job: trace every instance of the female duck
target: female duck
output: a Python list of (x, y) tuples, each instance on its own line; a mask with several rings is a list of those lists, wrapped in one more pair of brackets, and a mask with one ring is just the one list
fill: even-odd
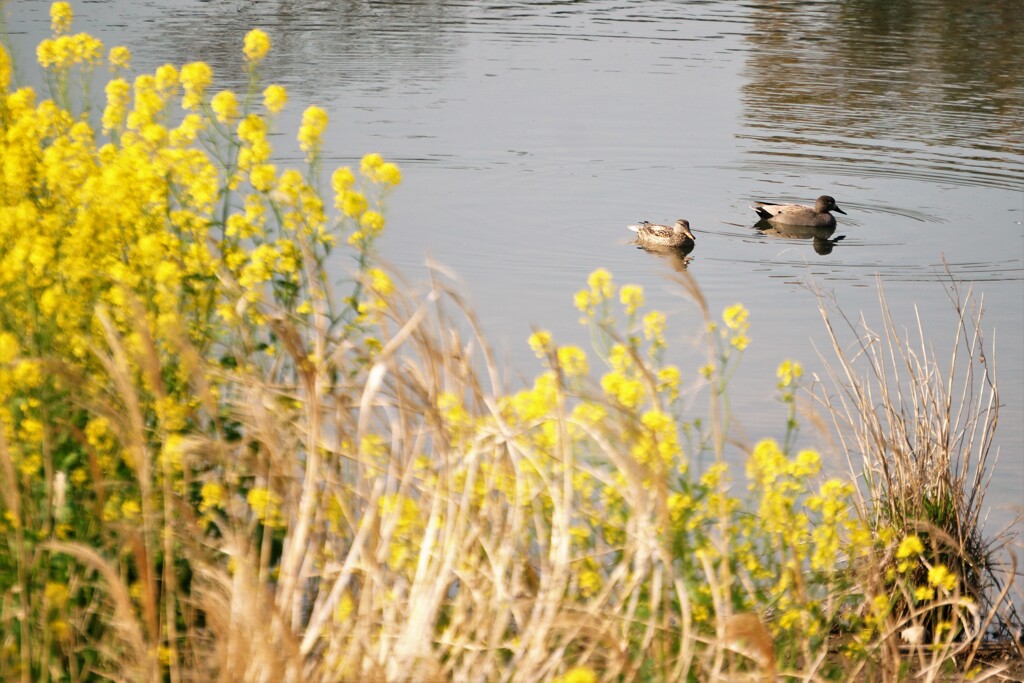
[(822, 195), (816, 201), (815, 207), (793, 204), (776, 204), (761, 202), (757, 202), (750, 207), (758, 214), (760, 219), (774, 224), (807, 226), (828, 228), (836, 226), (836, 219), (829, 211), (835, 211), (846, 215), (844, 211), (837, 206), (833, 197), (826, 195)]
[(631, 230), (637, 233), (636, 243), (644, 247), (657, 248), (692, 249), (696, 240), (690, 229), (688, 221), (684, 219), (679, 219), (671, 226), (653, 224), (648, 221), (644, 221), (638, 224), (626, 226)]

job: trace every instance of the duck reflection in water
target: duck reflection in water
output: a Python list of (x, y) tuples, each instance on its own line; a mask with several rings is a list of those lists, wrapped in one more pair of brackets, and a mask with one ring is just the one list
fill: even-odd
[(827, 255), (831, 253), (835, 244), (844, 239), (846, 235), (840, 235), (836, 237), (832, 237), (836, 230), (835, 225), (827, 226), (786, 225), (769, 223), (768, 221), (763, 220), (755, 224), (754, 228), (764, 235), (778, 238), (800, 240), (812, 240), (814, 251), (820, 255)]
[(688, 221), (684, 219), (679, 219), (671, 226), (653, 224), (646, 220), (626, 227), (637, 234), (633, 243), (643, 250), (669, 260), (675, 270), (682, 271), (686, 269), (692, 258), (689, 254), (695, 248), (695, 237), (690, 229)]

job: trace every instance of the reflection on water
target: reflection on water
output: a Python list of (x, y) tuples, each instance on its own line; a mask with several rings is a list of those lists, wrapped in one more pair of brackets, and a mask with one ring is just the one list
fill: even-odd
[(669, 266), (675, 271), (679, 272), (686, 271), (693, 258), (690, 254), (695, 248), (695, 243), (690, 243), (682, 247), (657, 247), (637, 245), (638, 250), (643, 251), (656, 257), (664, 259)]
[(845, 239), (846, 235), (833, 236), (837, 229), (836, 227), (774, 225), (766, 221), (758, 221), (754, 226), (760, 234), (769, 237), (796, 240), (811, 240), (814, 251), (821, 256), (831, 254), (835, 244)]
[(759, 167), (810, 173), (906, 178), (953, 185), (977, 185), (1019, 190), (1024, 186), (1024, 127), (1024, 53), (1019, 46), (1024, 30), (1024, 13), (1019, 0), (992, 0), (981, 4), (972, 0), (846, 0), (839, 2), (764, 2), (753, 10), (753, 26), (746, 39), (752, 48), (746, 65), (748, 81), (742, 88), (746, 129), (741, 135)]

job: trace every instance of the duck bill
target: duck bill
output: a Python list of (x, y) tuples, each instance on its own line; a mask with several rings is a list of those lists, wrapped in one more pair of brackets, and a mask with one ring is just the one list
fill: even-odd
[(844, 211), (840, 208), (838, 206), (834, 206), (833, 209), (833, 210), (838, 212), (844, 215), (847, 215), (845, 211)]

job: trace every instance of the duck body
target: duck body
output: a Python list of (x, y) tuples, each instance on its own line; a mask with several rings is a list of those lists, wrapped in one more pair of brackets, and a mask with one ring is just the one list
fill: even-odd
[(695, 238), (689, 227), (689, 223), (684, 219), (679, 219), (671, 226), (654, 224), (647, 221), (627, 226), (631, 230), (636, 232), (636, 243), (645, 248), (693, 249)]
[(757, 202), (750, 206), (758, 215), (761, 220), (777, 225), (818, 227), (827, 228), (836, 226), (836, 218), (829, 212), (834, 211), (845, 215), (844, 211), (838, 207), (831, 196), (823, 195), (817, 199), (814, 206), (791, 204), (777, 204), (762, 202)]

